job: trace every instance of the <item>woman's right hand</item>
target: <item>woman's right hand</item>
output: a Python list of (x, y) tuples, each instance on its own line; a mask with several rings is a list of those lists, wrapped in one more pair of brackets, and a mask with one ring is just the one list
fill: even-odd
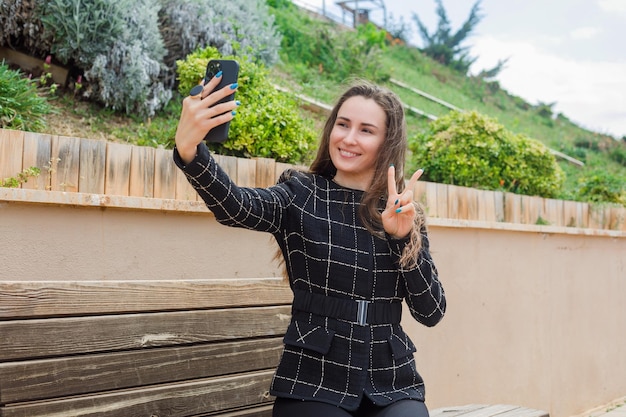
[(196, 96), (187, 96), (183, 101), (183, 105), (176, 132), (175, 139), (176, 147), (183, 162), (188, 165), (195, 157), (197, 146), (210, 130), (233, 119), (238, 102), (233, 100), (214, 105), (220, 100), (236, 91), (238, 85), (236, 83), (214, 91), (220, 80), (222, 74), (217, 74), (204, 87), (201, 93)]

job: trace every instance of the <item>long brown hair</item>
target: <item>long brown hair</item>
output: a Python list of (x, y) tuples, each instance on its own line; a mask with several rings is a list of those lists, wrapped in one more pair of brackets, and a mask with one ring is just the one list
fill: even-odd
[[(331, 160), (329, 147), (331, 130), (333, 130), (339, 110), (346, 100), (352, 97), (359, 96), (372, 100), (380, 106), (386, 115), (386, 122), (385, 139), (380, 149), (374, 172), (372, 183), (364, 194), (359, 211), (359, 215), (366, 228), (373, 234), (380, 237), (384, 237), (385, 233), (382, 225), (381, 212), (385, 205), (388, 191), (387, 180), (387, 171), (392, 163), (395, 168), (395, 181), (398, 192), (402, 192), (405, 187), (404, 172), (407, 144), (407, 130), (403, 104), (396, 94), (385, 88), (363, 80), (357, 80), (339, 98), (325, 124), (321, 137), (317, 155), (310, 167), (309, 171), (332, 179), (336, 173), (336, 168)], [(413, 229), (410, 235), (410, 242), (406, 247), (400, 262), (402, 266), (410, 266), (417, 258), (417, 254), (421, 247), (421, 236), (420, 231), (424, 224), (424, 212), (419, 204), (415, 202), (418, 213)]]

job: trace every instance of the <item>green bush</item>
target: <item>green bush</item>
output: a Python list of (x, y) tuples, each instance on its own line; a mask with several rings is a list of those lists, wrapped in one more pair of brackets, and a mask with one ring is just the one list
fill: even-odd
[(474, 112), (452, 112), (431, 123), (426, 131), (411, 138), (409, 142), (411, 153), (410, 164), (414, 168), (425, 168), (424, 179), (437, 182), (491, 190), (504, 190), (521, 194), (554, 197), (558, 195), (564, 180), (563, 172), (556, 162), (555, 158), (542, 143), (522, 135), (516, 135), (507, 130), (495, 120)]
[(11, 70), (4, 62), (0, 62), (0, 127), (10, 129), (40, 132), (45, 126), (45, 115), (51, 113), (51, 108), (46, 99), (38, 95), (37, 90), (37, 83), (26, 78), (18, 71)]
[(334, 80), (342, 82), (349, 77), (362, 77), (378, 82), (387, 81), (390, 77), (390, 72), (383, 60), (382, 49), (385, 45), (385, 32), (377, 29), (371, 24), (361, 25), (357, 31), (337, 31), (334, 24), (310, 17), (303, 13), (299, 12), (293, 4), (275, 1), (269, 4), (274, 4), (273, 12), (278, 29), (282, 34), (282, 38), (280, 54), (283, 61), (293, 63), (303, 63), (311, 70), (319, 72)]
[[(245, 55), (269, 66), (277, 61), (281, 38), (274, 25), (274, 19), (267, 4), (261, 0), (232, 0), (228, 1), (214, 0), (161, 0), (161, 10), (159, 14), (161, 34), (168, 51), (165, 60), (168, 70), (175, 74), (175, 62), (198, 49), (213, 46), (223, 55)], [(166, 80), (167, 85), (175, 85)]]
[[(315, 146), (316, 138), (312, 125), (300, 118), (298, 103), (292, 95), (278, 91), (270, 84), (266, 68), (243, 57), (226, 56), (225, 59), (237, 59), (240, 65), (239, 86), (236, 97), (242, 104), (231, 124), (229, 133), (230, 139), (222, 144), (212, 143), (208, 146), (218, 153), (244, 157), (262, 157), (273, 158), (281, 162), (300, 163), (309, 158)], [(177, 62), (179, 77), (179, 91), (184, 97), (190, 90), (203, 76), (209, 59), (222, 58), (216, 48), (209, 47), (190, 54), (185, 60)]]
[(606, 203), (618, 203), (626, 206), (626, 177), (615, 174), (611, 174), (604, 169), (595, 169), (580, 178), (578, 182), (577, 198), (582, 201)]

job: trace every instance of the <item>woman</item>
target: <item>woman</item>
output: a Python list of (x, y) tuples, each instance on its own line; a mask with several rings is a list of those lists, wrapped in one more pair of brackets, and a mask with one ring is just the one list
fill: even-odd
[(406, 146), (406, 129), (403, 106), (391, 91), (363, 82), (354, 85), (342, 95), (325, 124), (318, 153), (308, 173), (289, 170), (283, 173), (277, 184), (268, 188), (238, 188), (215, 162), (202, 142), (207, 130), (232, 119), (238, 103), (230, 102), (208, 107), (234, 91), (229, 87), (212, 92), (218, 82), (214, 77), (199, 96), (185, 98), (176, 137), (175, 161), (221, 224), (271, 233), (277, 241), (294, 296), (291, 321), (284, 338), (283, 354), (273, 379), (270, 392), (276, 397), (273, 416), (365, 416), (428, 417), (424, 402), (424, 384), (415, 368), (414, 345), (400, 326), (401, 302), (405, 300), (413, 317), (425, 326), (433, 326), (442, 319), (446, 305), (445, 296), (431, 257), (423, 213), (414, 201), (413, 189), (422, 171), (417, 171), (404, 188), (403, 170)]

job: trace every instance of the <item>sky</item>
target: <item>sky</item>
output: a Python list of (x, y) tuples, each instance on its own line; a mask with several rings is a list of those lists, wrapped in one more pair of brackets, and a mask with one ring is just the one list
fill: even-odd
[[(478, 58), (469, 71), (475, 74), (481, 70), (493, 68), (499, 60), (508, 58), (507, 64), (496, 79), (505, 90), (533, 104), (543, 103), (554, 104), (553, 110), (564, 115), (577, 124), (587, 129), (620, 138), (626, 135), (626, 0), (481, 0), (482, 18), (468, 39), (462, 45), (470, 47), (470, 56)], [(388, 19), (398, 22), (402, 18), (411, 29), (411, 44), (420, 47), (422, 43), (412, 16), (416, 13), (431, 33), (436, 30), (438, 19), (435, 0), (361, 0), (358, 7), (370, 9), (370, 20), (382, 24), (385, 15), (380, 5), (384, 3)], [(454, 32), (465, 22), (476, 0), (441, 0)], [(335, 0), (294, 0), (296, 4), (304, 3), (341, 17), (342, 13)], [(354, 8), (354, 0), (347, 3)], [(436, 92), (428, 92), (436, 96)]]

